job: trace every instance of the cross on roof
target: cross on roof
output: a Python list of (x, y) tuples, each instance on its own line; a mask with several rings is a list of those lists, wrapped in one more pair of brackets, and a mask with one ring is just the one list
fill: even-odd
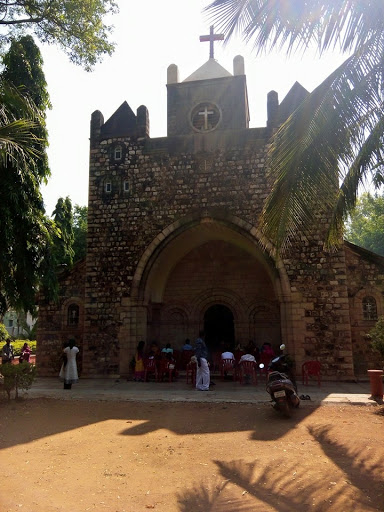
[(207, 35), (200, 36), (200, 42), (210, 42), (210, 59), (214, 59), (214, 41), (223, 40), (224, 40), (224, 34), (214, 34), (214, 25), (210, 26), (210, 33), (211, 34)]

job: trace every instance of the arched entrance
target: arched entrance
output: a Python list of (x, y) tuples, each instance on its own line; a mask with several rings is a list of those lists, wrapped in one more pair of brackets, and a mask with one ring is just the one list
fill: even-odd
[(207, 309), (204, 315), (204, 322), (205, 340), (208, 347), (211, 351), (221, 350), (223, 346), (228, 344), (234, 349), (234, 319), (231, 310), (226, 306), (222, 304), (215, 304)]

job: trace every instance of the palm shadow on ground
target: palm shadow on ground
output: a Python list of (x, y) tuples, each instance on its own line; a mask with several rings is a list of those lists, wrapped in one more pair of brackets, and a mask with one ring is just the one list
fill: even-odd
[[(1, 405), (3, 411), (0, 417), (0, 430), (6, 429), (7, 410), (24, 416), (28, 424), (28, 428), (20, 432), (15, 436), (4, 436), (1, 440), (1, 448), (32, 441), (44, 437), (113, 419), (123, 420), (127, 427), (120, 431), (119, 435), (134, 436), (140, 436), (158, 430), (168, 429), (178, 435), (188, 435), (226, 432), (249, 431), (251, 440), (272, 440), (277, 439), (286, 434), (287, 429), (293, 429), (305, 418), (314, 412), (315, 408), (308, 406), (296, 411), (291, 419), (285, 419), (278, 415), (269, 404), (238, 404), (234, 403), (220, 404), (205, 403), (199, 405), (199, 410), (208, 414), (195, 415), (196, 407), (195, 403), (146, 403), (124, 402), (124, 408), (116, 407), (115, 403), (102, 401), (92, 402), (92, 407), (83, 408), (82, 401), (72, 401), (73, 414), (67, 416), (61, 412), (60, 404), (65, 403), (52, 399), (29, 399), (25, 400), (11, 401), (4, 400)], [(40, 415), (45, 413), (49, 406), (51, 416), (60, 421), (52, 421), (49, 427), (42, 431), (39, 422)], [(220, 410), (220, 421), (218, 422), (215, 411)], [(185, 421), (185, 416), (190, 417), (192, 421)], [(153, 410), (158, 410), (158, 414), (154, 415)], [(266, 424), (272, 427), (265, 429)]]
[(229, 461), (215, 461), (219, 470), (220, 477), (217, 478), (217, 483), (209, 492), (202, 482), (178, 495), (180, 512), (187, 512), (194, 510), (208, 512), (252, 512), (256, 510), (275, 510), (281, 512), (290, 512), (294, 510), (311, 510), (315, 512), (323, 512), (327, 510), (356, 510), (370, 512), (384, 510), (384, 488), (381, 470), (384, 466), (384, 458), (380, 457), (373, 460), (370, 455), (356, 449), (349, 449), (333, 440), (331, 426), (320, 426), (307, 429), (331, 462), (337, 467), (335, 474), (339, 475), (338, 482), (328, 482), (326, 472), (323, 479), (315, 478), (316, 472), (311, 473), (311, 468), (304, 468), (280, 464), (277, 459), (274, 464), (267, 467), (259, 467), (258, 462), (250, 463), (240, 459)]

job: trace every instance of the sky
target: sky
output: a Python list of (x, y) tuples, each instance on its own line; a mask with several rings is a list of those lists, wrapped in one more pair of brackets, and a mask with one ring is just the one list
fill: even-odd
[[(47, 114), (47, 125), (49, 136), (48, 156), (51, 170), (51, 176), (47, 185), (42, 188), (47, 215), (51, 215), (59, 198), (69, 196), (73, 204), (88, 205), (89, 128), (92, 111), (100, 110), (106, 121), (126, 100), (135, 114), (140, 104), (148, 107), (150, 123), (150, 134), (152, 138), (166, 136), (167, 102), (166, 89), (167, 69), (170, 64), (178, 65), (180, 81), (185, 79), (209, 59), (209, 43), (199, 41), (199, 36), (209, 34), (209, 28), (212, 23), (202, 9), (210, 2), (206, 0), (147, 0), (143, 2), (119, 0), (120, 13), (111, 18), (115, 28), (111, 38), (116, 44), (116, 49), (111, 57), (107, 56), (90, 73), (73, 64), (58, 46), (40, 45), (44, 62), (44, 71), (53, 108)], [(215, 43), (215, 59), (229, 72), (233, 73), (233, 57), (241, 54), (245, 60), (251, 128), (265, 126), (267, 117), (266, 104), (268, 92), (275, 89), (281, 102), (296, 80), (310, 92), (322, 82), (344, 59), (342, 55), (329, 53), (320, 58), (315, 51), (289, 57), (283, 52), (259, 55), (238, 37), (225, 44), (219, 42)]]

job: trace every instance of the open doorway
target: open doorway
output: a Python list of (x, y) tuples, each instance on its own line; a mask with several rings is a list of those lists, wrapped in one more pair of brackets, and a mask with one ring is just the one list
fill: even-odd
[(207, 309), (204, 316), (204, 322), (205, 340), (208, 347), (211, 352), (214, 352), (222, 349), (225, 345), (229, 344), (232, 349), (234, 348), (234, 343), (235, 339), (234, 334), (234, 321), (232, 312), (227, 306), (220, 304), (215, 304)]

